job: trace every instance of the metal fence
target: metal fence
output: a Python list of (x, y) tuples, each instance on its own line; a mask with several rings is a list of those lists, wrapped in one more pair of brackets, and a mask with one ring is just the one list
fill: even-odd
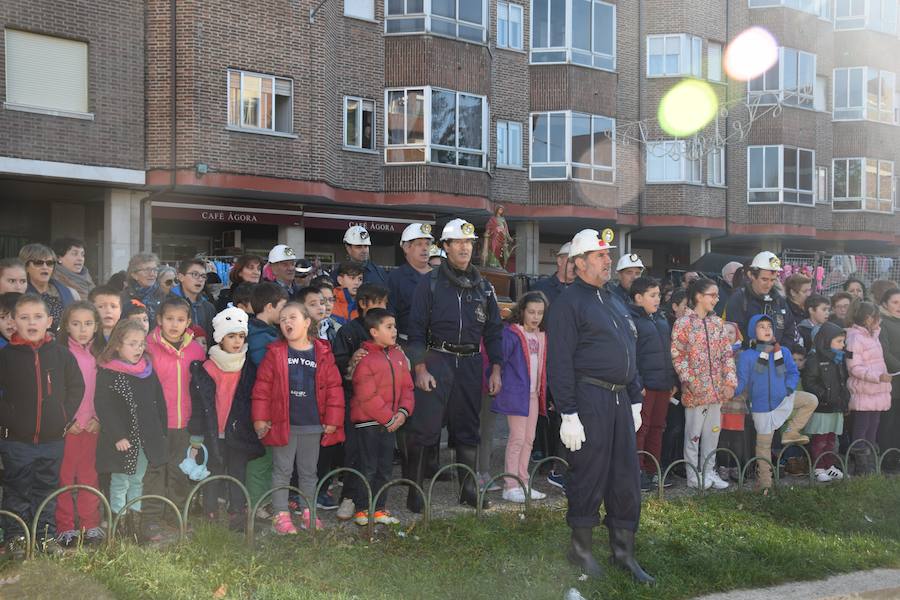
[[(250, 547), (254, 546), (256, 527), (255, 514), (276, 490), (287, 489), (296, 494), (310, 510), (310, 533), (315, 537), (317, 506), (296, 487), (287, 485), (269, 489), (251, 506), (249, 490), (240, 481), (228, 475), (212, 475), (197, 483), (190, 491), (183, 507), (179, 508), (171, 499), (158, 495), (142, 495), (127, 502), (120, 511), (114, 514), (108, 500), (100, 490), (90, 486), (79, 484), (67, 485), (56, 490), (40, 504), (30, 526), (19, 516), (9, 511), (0, 510), (0, 516), (11, 518), (23, 529), (25, 540), (25, 560), (33, 558), (38, 542), (38, 520), (50, 502), (62, 494), (74, 491), (93, 494), (98, 497), (109, 524), (109, 531), (104, 543), (112, 547), (122, 519), (133, 504), (144, 501), (161, 502), (173, 510), (177, 518), (179, 541), (183, 541), (187, 534), (191, 505), (203, 487), (215, 481), (225, 481), (238, 486), (244, 495), (247, 508), (245, 542)], [(815, 468), (825, 456), (833, 456), (840, 464), (845, 475), (844, 481), (854, 478), (848, 471), (851, 453), (856, 446), (866, 446), (874, 455), (874, 475), (881, 476), (884, 459), (895, 452), (900, 459), (900, 448), (889, 448), (879, 455), (876, 446), (869, 441), (860, 439), (852, 443), (843, 456), (836, 452), (826, 451), (813, 462), (806, 447), (796, 444), (785, 445), (778, 454), (775, 462), (761, 457), (753, 457), (743, 464), (731, 449), (717, 448), (706, 456), (701, 469), (683, 459), (674, 461), (663, 470), (658, 460), (647, 451), (638, 451), (639, 455), (647, 456), (655, 466), (658, 478), (657, 498), (665, 501), (665, 483), (675, 467), (682, 465), (692, 470), (700, 484), (696, 489), (696, 496), (703, 498), (707, 468), (719, 453), (729, 454), (738, 466), (738, 490), (742, 488), (747, 478), (748, 469), (755, 463), (764, 463), (773, 469), (773, 490), (777, 489), (781, 480), (778, 465), (789, 446), (797, 446), (803, 450), (809, 465), (808, 479), (811, 485), (816, 483)], [(397, 478), (389, 481), (373, 494), (370, 484), (358, 470), (344, 467), (331, 470), (317, 484), (315, 492), (316, 498), (324, 486), (335, 476), (342, 473), (359, 478), (365, 487), (368, 504), (368, 518), (367, 533), (370, 540), (374, 538), (375, 526), (374, 515), (376, 503), (389, 488), (399, 485), (410, 487), (424, 498), (424, 509), (420, 522), (425, 527), (431, 518), (434, 486), (443, 472), (453, 469), (465, 471), (467, 476), (476, 477), (475, 471), (463, 463), (452, 463), (441, 467), (430, 480), (426, 490), (407, 478)], [(535, 463), (530, 472), (529, 482), (524, 482), (515, 474), (503, 472), (493, 476), (479, 489), (476, 511), (478, 518), (484, 514), (483, 504), (488, 489), (492, 483), (503, 478), (515, 479), (525, 491), (525, 512), (531, 508), (531, 483), (539, 469), (546, 464), (556, 462), (568, 467), (567, 460), (552, 455)]]

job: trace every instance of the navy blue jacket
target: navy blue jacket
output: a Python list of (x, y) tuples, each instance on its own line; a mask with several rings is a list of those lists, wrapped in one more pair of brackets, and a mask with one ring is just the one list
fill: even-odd
[(675, 384), (676, 378), (672, 362), (671, 351), (671, 331), (667, 319), (658, 312), (648, 315), (644, 309), (635, 305), (630, 305), (631, 314), (638, 332), (637, 345), (637, 361), (638, 371), (643, 384), (646, 389), (659, 391), (670, 391)]
[[(503, 327), (495, 294), (491, 285), (471, 266), (465, 274), (452, 271), (446, 260), (438, 269), (422, 279), (417, 286), (414, 294), (409, 323), (407, 353), (414, 366), (423, 363), (429, 342), (480, 346), (483, 337), (490, 365), (502, 365), (502, 331)], [(468, 287), (460, 287), (459, 276), (465, 276), (472, 284)], [(436, 277), (434, 294), (431, 289), (432, 277)]]
[(568, 285), (559, 280), (557, 272), (550, 276), (539, 280), (531, 287), (530, 291), (539, 291), (544, 293), (551, 305), (568, 286)]
[(402, 336), (408, 336), (409, 317), (414, 293), (419, 281), (428, 275), (417, 272), (408, 262), (389, 272), (387, 285), (389, 292), (388, 308), (395, 315), (398, 333)]
[(755, 315), (762, 314), (770, 316), (773, 320), (774, 338), (782, 347), (798, 352), (803, 353), (803, 342), (797, 328), (797, 324), (791, 310), (788, 306), (786, 299), (773, 289), (765, 298), (754, 293), (749, 284), (734, 291), (727, 302), (723, 320), (734, 322), (738, 324), (744, 337), (744, 348), (748, 347), (749, 341), (755, 337), (755, 332), (748, 330), (749, 320)]
[(595, 287), (578, 278), (562, 293), (549, 312), (548, 329), (548, 383), (557, 409), (563, 414), (577, 413), (576, 393), (578, 380), (584, 377), (599, 379), (612, 384), (626, 385), (628, 396), (633, 404), (642, 402), (642, 384), (637, 370), (636, 355), (637, 330), (625, 306), (606, 289)]
[(629, 292), (622, 287), (620, 283), (616, 282), (611, 282), (607, 284), (608, 290), (618, 298), (626, 307), (630, 307), (632, 301)]
[(367, 283), (378, 284), (387, 287), (388, 285), (388, 275), (384, 268), (383, 268), (370, 260), (364, 263), (363, 274), (363, 283)]

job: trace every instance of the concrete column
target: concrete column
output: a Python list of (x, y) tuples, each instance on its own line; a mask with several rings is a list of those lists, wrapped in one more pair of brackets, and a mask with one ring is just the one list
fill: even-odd
[(692, 263), (710, 251), (710, 243), (711, 237), (708, 235), (697, 235), (693, 236), (690, 236), (689, 240), (690, 248), (690, 262)]
[(298, 257), (305, 257), (305, 228), (298, 226), (286, 226), (280, 225), (278, 228), (278, 238), (279, 242), (287, 245), (292, 248)]
[(144, 231), (143, 250), (149, 251), (151, 244), (152, 222), (149, 205), (142, 207), (142, 200), (149, 194), (145, 192), (122, 189), (110, 189), (105, 192), (104, 203), (103, 252), (100, 267), (103, 281), (117, 271), (126, 269), (131, 256), (141, 251), (141, 211), (144, 210)]
[(515, 234), (516, 248), (515, 254), (516, 260), (516, 271), (529, 274), (539, 274), (540, 252), (540, 246), (539, 223), (536, 221), (523, 221), (521, 222), (516, 222)]

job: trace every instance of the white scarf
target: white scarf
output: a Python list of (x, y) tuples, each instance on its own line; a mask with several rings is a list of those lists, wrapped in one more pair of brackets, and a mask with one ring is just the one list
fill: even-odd
[(233, 372), (241, 370), (245, 362), (248, 346), (245, 344), (238, 353), (228, 353), (221, 349), (220, 345), (215, 345), (210, 348), (209, 357), (218, 367), (222, 372)]

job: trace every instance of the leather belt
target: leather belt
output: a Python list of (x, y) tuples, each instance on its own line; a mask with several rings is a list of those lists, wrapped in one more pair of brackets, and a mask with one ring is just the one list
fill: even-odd
[(615, 384), (599, 379), (585, 376), (581, 376), (580, 381), (588, 384), (603, 388), (612, 392), (617, 393), (625, 390), (627, 386), (623, 384)]
[(437, 351), (464, 357), (474, 356), (480, 354), (480, 346), (473, 344), (454, 344), (443, 341), (432, 341), (429, 347)]

